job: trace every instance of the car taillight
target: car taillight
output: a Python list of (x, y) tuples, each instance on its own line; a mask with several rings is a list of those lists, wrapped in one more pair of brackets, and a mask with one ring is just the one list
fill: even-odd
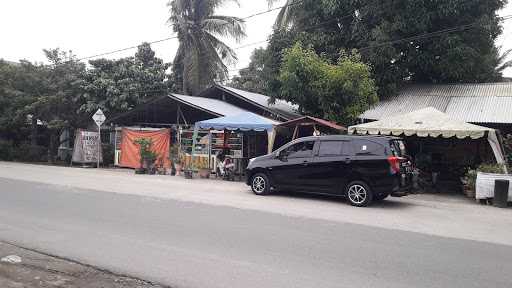
[(400, 173), (400, 159), (399, 157), (391, 156), (387, 158), (390, 165), (390, 172), (392, 175)]

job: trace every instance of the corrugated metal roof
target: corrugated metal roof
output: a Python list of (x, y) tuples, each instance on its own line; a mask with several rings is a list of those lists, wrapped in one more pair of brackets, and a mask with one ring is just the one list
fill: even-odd
[(220, 85), (219, 86), (251, 101), (260, 105), (271, 109), (275, 109), (286, 113), (297, 114), (298, 106), (284, 100), (276, 99), (274, 104), (269, 104), (270, 97), (265, 95), (260, 94), (246, 91), (226, 86)]
[(444, 112), (454, 119), (474, 123), (512, 123), (512, 83), (508, 82), (501, 83), (465, 84), (441, 85), (415, 85), (407, 87), (400, 92), (399, 95), (381, 102), (371, 109), (369, 109), (359, 117), (365, 119), (378, 120), (402, 113), (406, 113), (428, 107), (433, 107), (440, 111)]
[(201, 97), (189, 96), (177, 94), (170, 94), (178, 99), (182, 101), (198, 107), (212, 112), (219, 115), (224, 116), (231, 116), (241, 114), (247, 111), (238, 107), (222, 101), (214, 99)]
[(343, 131), (347, 130), (348, 129), (344, 127), (336, 124), (337, 123), (332, 122), (322, 119), (309, 116), (305, 116), (299, 118), (282, 123), (278, 126), (285, 127), (294, 127), (298, 123), (311, 122), (315, 122), (317, 123), (333, 129)]

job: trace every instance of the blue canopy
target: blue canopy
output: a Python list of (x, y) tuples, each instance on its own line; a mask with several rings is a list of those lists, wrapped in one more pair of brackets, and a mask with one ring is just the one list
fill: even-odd
[(252, 130), (257, 131), (272, 131), (274, 125), (280, 124), (279, 122), (260, 116), (251, 112), (245, 112), (239, 114), (228, 116), (211, 119), (198, 122), (195, 124), (196, 128), (202, 129), (227, 130), (237, 130), (248, 131)]

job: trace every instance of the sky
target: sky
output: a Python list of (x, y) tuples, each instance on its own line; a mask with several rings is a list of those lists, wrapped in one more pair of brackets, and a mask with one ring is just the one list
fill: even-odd
[[(167, 0), (49, 0), (44, 1), (36, 0), (0, 0), (2, 42), (0, 46), (0, 58), (12, 61), (23, 59), (40, 62), (46, 60), (41, 49), (59, 48), (72, 51), (79, 58), (90, 56), (140, 44), (144, 41), (150, 42), (174, 36), (171, 28), (168, 24), (169, 10), (166, 5)], [(239, 43), (227, 40), (231, 47), (237, 47), (252, 43), (266, 40), (272, 31), (272, 25), (279, 11), (274, 11), (247, 20), (246, 25), (247, 37)], [(265, 0), (239, 0), (240, 6), (229, 4), (219, 9), (218, 14), (242, 17), (269, 9)], [(177, 40), (170, 40), (152, 45), (158, 56), (169, 62), (174, 58), (178, 45)], [(247, 66), (254, 48), (267, 46), (263, 43), (242, 48), (236, 50), (239, 60), (237, 64), (229, 69), (239, 69)], [(496, 42), (505, 48), (512, 48), (512, 19), (504, 22), (504, 32)], [(108, 58), (117, 58), (134, 55), (135, 50), (104, 56)], [(499, 15), (512, 15), (512, 1), (501, 11)], [(504, 74), (512, 78), (512, 68)], [(282, 5), (284, 0), (275, 4)]]

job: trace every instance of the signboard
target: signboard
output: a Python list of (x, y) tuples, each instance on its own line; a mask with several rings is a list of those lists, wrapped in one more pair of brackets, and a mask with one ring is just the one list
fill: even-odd
[(101, 109), (98, 109), (96, 113), (91, 117), (98, 126), (99, 127), (105, 122), (106, 118), (106, 117), (102, 111)]
[(89, 163), (93, 163), (102, 162), (102, 154), (101, 150), (97, 147), (101, 147), (100, 142), (100, 137), (98, 132), (87, 131), (83, 130), (79, 130), (76, 132), (75, 143), (73, 153), (72, 162), (77, 163), (82, 163), (84, 164)]

